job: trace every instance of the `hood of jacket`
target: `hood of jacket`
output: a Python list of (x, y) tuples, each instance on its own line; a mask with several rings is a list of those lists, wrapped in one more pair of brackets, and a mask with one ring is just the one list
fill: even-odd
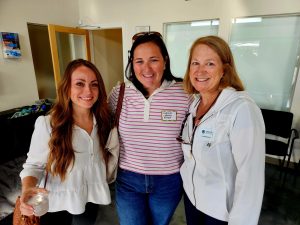
[[(250, 97), (246, 91), (237, 91), (233, 88), (232, 87), (228, 87), (224, 89), (223, 89), (220, 94), (214, 105), (212, 107), (206, 114), (203, 118), (203, 120), (208, 117), (212, 114), (217, 113), (220, 111), (229, 104), (239, 99), (246, 99), (251, 102), (255, 103), (253, 99)], [(194, 101), (191, 106), (190, 109), (189, 113), (190, 113), (194, 116), (195, 116), (197, 108), (201, 100), (201, 94), (197, 94), (193, 97), (195, 97)]]

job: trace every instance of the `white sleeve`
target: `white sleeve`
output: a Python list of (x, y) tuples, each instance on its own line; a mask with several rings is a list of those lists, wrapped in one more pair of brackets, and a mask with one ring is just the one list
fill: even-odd
[(229, 214), (229, 218), (228, 225), (257, 225), (260, 214), (263, 197), (264, 188), (265, 152), (265, 130), (263, 118), (260, 109), (252, 102), (247, 101), (240, 105), (234, 120), (232, 124), (232, 128), (230, 134), (230, 138), (232, 146), (232, 151), (237, 169), (233, 206)]
[(42, 176), (45, 170), (45, 168), (47, 161), (49, 152), (49, 148), (48, 143), (50, 139), (49, 122), (49, 116), (42, 116), (38, 117), (35, 123), (35, 128), (32, 135), (30, 146), (26, 161), (23, 166), (23, 169), (20, 174), (21, 179), (25, 178), (23, 177), (31, 176), (36, 177), (39, 181)]

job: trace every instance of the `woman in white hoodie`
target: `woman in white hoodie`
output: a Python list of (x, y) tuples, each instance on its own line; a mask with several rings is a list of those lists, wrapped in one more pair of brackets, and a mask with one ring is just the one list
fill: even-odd
[(178, 139), (182, 144), (184, 155), (184, 162), (181, 168), (181, 173), (185, 193), (184, 197), (187, 225), (194, 225), (257, 225), (263, 197), (264, 186), (265, 132), (264, 122), (260, 110), (253, 100), (246, 93), (236, 71), (232, 54), (228, 44), (221, 38), (214, 36), (208, 36), (197, 39), (191, 48), (187, 69), (184, 80), (185, 90), (190, 94), (196, 94), (196, 98), (190, 108), (190, 113), (183, 125), (182, 135)]

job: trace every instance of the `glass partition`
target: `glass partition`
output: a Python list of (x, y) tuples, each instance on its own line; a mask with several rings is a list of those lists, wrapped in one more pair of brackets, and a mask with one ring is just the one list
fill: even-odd
[(289, 111), (291, 104), (299, 68), (300, 38), (300, 15), (290, 15), (288, 16), (256, 17), (244, 18), (237, 18), (233, 20), (232, 33), (231, 32), (230, 44), (239, 74), (245, 85), (247, 90), (261, 108)]

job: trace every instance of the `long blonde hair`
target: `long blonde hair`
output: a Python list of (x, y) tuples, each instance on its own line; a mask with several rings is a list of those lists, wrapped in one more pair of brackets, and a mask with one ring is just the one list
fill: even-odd
[(202, 37), (196, 40), (191, 47), (188, 61), (188, 65), (185, 73), (184, 80), (184, 88), (188, 94), (193, 94), (199, 92), (192, 86), (189, 75), (190, 66), (192, 55), (196, 47), (201, 44), (207, 45), (211, 49), (218, 54), (223, 64), (224, 74), (220, 81), (219, 88), (221, 90), (227, 87), (232, 87), (239, 91), (243, 91), (244, 87), (238, 75), (236, 70), (233, 56), (229, 46), (224, 40), (219, 37), (215, 36), (205, 36), (207, 37)]

